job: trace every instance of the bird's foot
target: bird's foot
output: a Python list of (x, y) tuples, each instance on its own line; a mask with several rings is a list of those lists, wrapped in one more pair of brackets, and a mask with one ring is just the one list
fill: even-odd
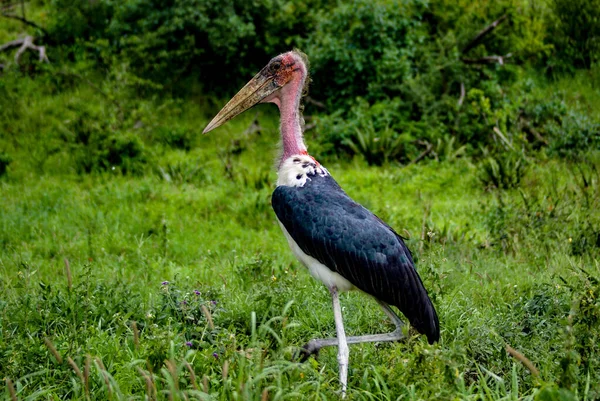
[(301, 348), (297, 351), (296, 358), (302, 363), (306, 362), (311, 356), (318, 357), (319, 352), (322, 346), (318, 340), (311, 340)]

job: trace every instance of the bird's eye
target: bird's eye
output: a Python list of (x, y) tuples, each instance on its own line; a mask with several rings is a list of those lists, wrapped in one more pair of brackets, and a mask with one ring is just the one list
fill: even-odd
[(271, 71), (271, 72), (276, 73), (281, 67), (281, 62), (277, 61), (276, 61), (272, 63), (270, 67)]

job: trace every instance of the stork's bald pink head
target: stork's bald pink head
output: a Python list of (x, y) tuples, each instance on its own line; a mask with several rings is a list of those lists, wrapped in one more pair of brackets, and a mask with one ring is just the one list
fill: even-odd
[(245, 85), (223, 108), (204, 129), (203, 133), (207, 133), (230, 120), (244, 111), (259, 103), (273, 102), (281, 108), (283, 98), (298, 97), (306, 79), (307, 74), (306, 57), (298, 51), (291, 51), (277, 56), (270, 60), (268, 64)]

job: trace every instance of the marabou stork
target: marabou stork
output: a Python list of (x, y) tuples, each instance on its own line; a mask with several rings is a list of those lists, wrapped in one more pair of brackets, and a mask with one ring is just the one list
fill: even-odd
[[(339, 373), (343, 396), (346, 392), (349, 355), (348, 344), (367, 342), (394, 341), (403, 338), (402, 321), (389, 305), (396, 306), (408, 319), (411, 325), (419, 332), (426, 335), (430, 344), (439, 340), (439, 321), (434, 307), (415, 268), (411, 253), (399, 235), (389, 226), (368, 210), (351, 199), (332, 178), (327, 169), (308, 154), (303, 138), (303, 119), (301, 114), (300, 103), (307, 78), (306, 56), (298, 51), (291, 51), (275, 57), (228, 102), (202, 132), (207, 133), (258, 103), (274, 103), (280, 108), (280, 128), (283, 147), (283, 152), (279, 161), (277, 187), (272, 196), (272, 205), (283, 232), (294, 254), (308, 269), (310, 274), (326, 285), (332, 297), (337, 338), (312, 340), (304, 348), (307, 355), (318, 352), (321, 347), (338, 345)], [(391, 333), (349, 337), (345, 335), (338, 292), (359, 289), (375, 298), (397, 328)]]

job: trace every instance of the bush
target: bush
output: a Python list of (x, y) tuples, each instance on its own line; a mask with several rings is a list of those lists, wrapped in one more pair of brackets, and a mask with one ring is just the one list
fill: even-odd
[(519, 187), (522, 179), (526, 172), (526, 162), (522, 155), (511, 152), (499, 153), (495, 156), (489, 156), (482, 161), (480, 179), (486, 188), (505, 189), (510, 189)]
[(3, 152), (0, 152), (0, 177), (4, 176), (6, 173), (8, 165), (12, 162), (12, 158), (7, 154)]
[(549, 30), (548, 41), (555, 46), (554, 58), (550, 60), (550, 66), (559, 71), (573, 71), (577, 68), (590, 68), (595, 63), (600, 62), (600, 0), (550, 0), (550, 6), (553, 12), (549, 16)]
[(107, 67), (115, 63), (126, 65), (139, 77), (159, 84), (167, 89), (185, 93), (195, 86), (186, 80), (201, 81), (204, 89), (221, 93), (234, 91), (276, 54), (288, 50), (296, 45), (298, 38), (307, 36), (313, 26), (313, 10), (328, 6), (328, 0), (313, 0), (301, 3), (283, 0), (257, 0), (250, 2), (239, 0), (218, 1), (214, 0), (128, 0), (120, 2), (101, 0), (90, 2), (86, 0), (69, 1), (53, 0), (49, 36), (76, 59), (89, 59), (94, 63)]

